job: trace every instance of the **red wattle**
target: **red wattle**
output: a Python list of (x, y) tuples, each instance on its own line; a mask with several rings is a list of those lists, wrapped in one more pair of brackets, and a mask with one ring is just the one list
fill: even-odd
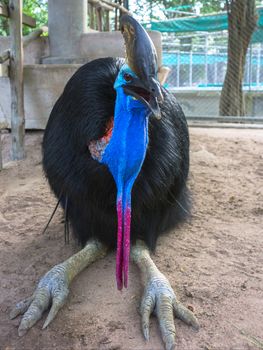
[(128, 286), (128, 280), (129, 266), (130, 246), (130, 236), (131, 216), (131, 208), (128, 206), (127, 206), (124, 211), (124, 244), (123, 263), (124, 285), (126, 289)]
[(120, 290), (124, 287), (127, 288), (128, 286), (129, 260), (130, 252), (130, 237), (131, 215), (131, 209), (128, 203), (123, 208), (122, 204), (122, 200), (117, 200), (117, 216), (118, 222), (117, 245), (116, 269), (117, 288)]
[(122, 212), (122, 203), (119, 199), (117, 202), (117, 218), (118, 222), (117, 241), (117, 247), (116, 266), (116, 275), (117, 287), (120, 291), (123, 287), (123, 237), (123, 231)]

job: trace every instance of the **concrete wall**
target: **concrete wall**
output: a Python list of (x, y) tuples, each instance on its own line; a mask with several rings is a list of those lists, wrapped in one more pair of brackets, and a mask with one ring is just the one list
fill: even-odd
[[(49, 56), (49, 41), (47, 37), (42, 37), (31, 43), (25, 48), (24, 55), (25, 64), (24, 69), (25, 114), (26, 118), (26, 128), (34, 128), (41, 129), (45, 128), (51, 110), (55, 102), (62, 92), (66, 83), (80, 65), (76, 64), (41, 64), (43, 57)], [(90, 33), (82, 34), (80, 41), (81, 42), (79, 56), (83, 58), (83, 63), (102, 57), (124, 57), (125, 53), (124, 42), (120, 32), (104, 32), (102, 33)], [(10, 127), (10, 87), (8, 78), (0, 77), (0, 122), (7, 122)], [(161, 40), (161, 33), (153, 31), (149, 33), (156, 47), (158, 56), (160, 66), (162, 61)], [(10, 47), (9, 38), (0, 37), (0, 52)]]
[[(44, 129), (48, 120), (51, 111), (56, 101), (61, 94), (67, 81), (80, 66), (78, 65), (68, 64), (70, 65), (28, 65), (24, 67), (24, 87), (25, 97), (24, 104), (25, 102), (26, 129)], [(10, 93), (9, 78), (0, 78), (0, 122), (6, 122), (10, 127)]]
[[(93, 32), (95, 33), (82, 34), (81, 41), (81, 48), (80, 57), (87, 57), (90, 61), (96, 58), (107, 57), (125, 57), (125, 50), (124, 41), (121, 32)], [(161, 33), (157, 31), (148, 31), (149, 35), (154, 43), (157, 53), (159, 66), (163, 65), (162, 64), (162, 42)]]
[[(80, 66), (76, 64), (60, 65), (44, 65), (28, 65), (24, 67), (25, 90), (25, 103), (26, 129), (44, 129), (50, 114), (52, 108), (58, 98), (62, 92), (67, 81)], [(201, 92), (197, 91), (185, 92), (179, 90), (174, 93), (187, 116), (218, 116), (220, 93), (213, 91), (209, 91)], [(8, 78), (0, 78), (0, 122), (6, 122), (10, 125), (10, 90)], [(263, 93), (250, 92), (246, 93), (247, 109), (247, 115), (252, 116), (263, 116)]]
[[(45, 128), (51, 110), (55, 102), (62, 92), (66, 83), (80, 65), (74, 64), (45, 65), (40, 63), (43, 57), (49, 55), (49, 45), (48, 38), (42, 37), (27, 46), (25, 50), (25, 64), (24, 71), (26, 128), (41, 129)], [(87, 62), (96, 58), (111, 56), (118, 57), (124, 56), (124, 43), (120, 32), (111, 32), (109, 33), (90, 33), (81, 35), (80, 57), (84, 57), (85, 61)], [(178, 90), (173, 92), (182, 106), (187, 116), (218, 116), (220, 92), (216, 91), (186, 91)], [(10, 92), (9, 79), (1, 77), (0, 80), (0, 122), (6, 122), (10, 125)], [(263, 93), (249, 92), (246, 95), (247, 115), (263, 116)], [(161, 35), (157, 32), (149, 32), (156, 46), (160, 65), (162, 60), (161, 43)], [(0, 38), (0, 52), (9, 47), (9, 38)]]
[[(219, 113), (220, 91), (210, 90), (201, 91), (199, 90), (190, 90), (184, 91), (179, 89), (177, 90), (173, 90), (172, 92), (175, 96), (182, 107), (186, 116), (192, 116), (190, 117), (201, 116), (218, 117)], [(246, 116), (263, 116), (263, 92), (249, 91), (244, 93), (245, 97)]]
[[(79, 57), (83, 58), (83, 63), (102, 57), (125, 57), (125, 48), (123, 38), (120, 32), (93, 32), (82, 34), (80, 40), (80, 48)], [(41, 37), (28, 45), (24, 51), (24, 61), (25, 65), (30, 64), (37, 64), (42, 63), (43, 58), (48, 57), (50, 52), (49, 47), (49, 37)], [(162, 63), (162, 44), (161, 33), (156, 31), (150, 31), (149, 34), (155, 45), (158, 57), (159, 67)], [(10, 41), (8, 37), (0, 37), (0, 53), (10, 47)]]
[[(24, 63), (25, 65), (30, 64), (36, 64), (40, 63), (42, 57), (49, 56), (49, 46), (48, 37), (42, 37), (32, 42), (25, 48), (24, 53)], [(1, 37), (0, 35), (0, 53), (9, 48), (10, 48), (10, 41), (9, 37)]]

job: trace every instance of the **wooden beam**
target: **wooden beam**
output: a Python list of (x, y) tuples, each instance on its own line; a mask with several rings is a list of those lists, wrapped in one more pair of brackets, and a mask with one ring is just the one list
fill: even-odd
[(33, 31), (29, 34), (23, 37), (23, 46), (24, 48), (33, 41), (43, 34), (43, 33), (48, 32), (48, 27), (44, 26)]
[(25, 158), (25, 149), (24, 145), (25, 129), (24, 101), (23, 82), (23, 56), (22, 33), (22, 0), (9, 0), (9, 12), (10, 18), (9, 22), (10, 26), (11, 50), (10, 57), (10, 76), (11, 98), (11, 120), (12, 142), (12, 154), (13, 160), (19, 160)]
[(8, 49), (4, 51), (0, 56), (0, 64), (4, 63), (6, 61), (10, 58), (10, 49)]
[(127, 10), (126, 8), (121, 5), (114, 3), (111, 2), (106, 0), (100, 0), (104, 3), (115, 8), (120, 10), (123, 14), (124, 13), (128, 14), (132, 16), (132, 13)]
[(36, 26), (36, 20), (33, 18), (27, 15), (23, 14), (22, 21), (23, 24), (32, 28), (35, 28)]
[[(22, 22), (23, 24), (33, 28), (37, 27), (36, 26), (36, 20), (33, 18), (27, 15), (23, 14)], [(9, 17), (9, 13), (10, 13), (8, 6), (4, 5), (5, 4), (0, 4), (0, 16)]]
[[(48, 27), (44, 26), (43, 26), (32, 32), (26, 36), (23, 37), (23, 47), (25, 48), (29, 44), (36, 39), (45, 32), (48, 32)], [(0, 64), (4, 63), (6, 61), (10, 58), (10, 49), (6, 49), (0, 56)]]
[(100, 7), (104, 9), (105, 10), (109, 11), (113, 11), (114, 9), (114, 7), (103, 2), (104, 1), (98, 0), (91, 0), (87, 1), (90, 2), (88, 3), (96, 7)]
[(3, 77), (8, 77), (9, 75), (9, 66), (5, 64), (4, 66), (4, 64), (0, 64), (0, 78)]
[(2, 4), (0, 4), (0, 16), (9, 17), (8, 7), (6, 5)]

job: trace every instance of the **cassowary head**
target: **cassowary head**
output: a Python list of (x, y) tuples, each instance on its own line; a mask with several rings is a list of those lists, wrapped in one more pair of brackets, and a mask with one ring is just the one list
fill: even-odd
[(116, 276), (118, 289), (122, 289), (123, 285), (127, 288), (130, 246), (131, 202), (132, 187), (140, 171), (145, 158), (148, 141), (148, 119), (152, 114), (159, 119), (161, 115), (158, 103), (163, 99), (160, 84), (157, 79), (157, 58), (155, 49), (151, 40), (142, 26), (130, 16), (126, 15), (121, 18), (121, 28), (125, 41), (126, 48), (127, 62), (121, 69), (115, 82), (114, 87), (117, 93), (112, 131), (111, 131), (109, 140), (99, 160), (103, 164), (107, 165), (115, 181), (117, 188), (117, 214), (118, 218), (117, 249)]
[(163, 98), (159, 82), (157, 79), (157, 75), (158, 67), (156, 50), (149, 36), (142, 26), (133, 18), (127, 14), (121, 17), (121, 29), (125, 42), (128, 65), (134, 74), (138, 77), (132, 81), (124, 88), (127, 94), (129, 94), (139, 99), (147, 105), (153, 113), (155, 117), (160, 118), (160, 110), (158, 104)]

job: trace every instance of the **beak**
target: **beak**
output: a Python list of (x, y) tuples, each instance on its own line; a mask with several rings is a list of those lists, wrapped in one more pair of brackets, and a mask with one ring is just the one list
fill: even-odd
[[(161, 113), (158, 99), (155, 94), (151, 91), (151, 88), (146, 86), (147, 84), (143, 83), (139, 78), (135, 78), (129, 85), (123, 85), (124, 92), (128, 95), (130, 95), (139, 100), (143, 103), (149, 108), (155, 118), (156, 117), (159, 121), (161, 118)], [(154, 80), (152, 82), (152, 86), (156, 86), (156, 89), (159, 88), (159, 82)]]
[[(124, 90), (129, 94), (139, 99), (146, 104), (157, 118), (160, 119), (161, 115), (159, 106), (159, 102), (163, 102), (163, 95), (161, 90), (161, 86), (157, 78), (157, 72), (158, 68), (156, 51), (152, 41), (143, 27), (132, 17), (128, 15), (121, 16), (121, 31), (125, 41), (127, 61), (129, 66), (138, 77), (138, 81), (133, 81), (130, 85), (125, 87)], [(139, 91), (139, 89), (145, 90), (145, 92)]]

